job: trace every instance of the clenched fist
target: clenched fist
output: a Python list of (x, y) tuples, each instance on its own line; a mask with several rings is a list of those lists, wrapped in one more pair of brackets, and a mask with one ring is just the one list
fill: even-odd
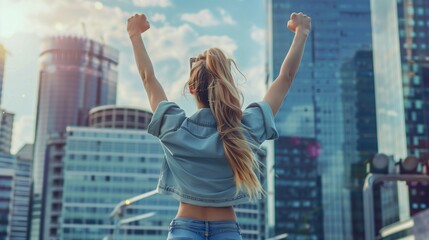
[(128, 19), (127, 30), (129, 34), (130, 37), (132, 37), (136, 35), (138, 35), (144, 32), (150, 28), (150, 24), (144, 14), (136, 14)]
[(287, 24), (288, 29), (293, 32), (302, 31), (306, 34), (307, 34), (307, 36), (311, 29), (311, 18), (301, 12), (299, 13), (295, 13), (295, 12), (291, 14), (290, 19)]

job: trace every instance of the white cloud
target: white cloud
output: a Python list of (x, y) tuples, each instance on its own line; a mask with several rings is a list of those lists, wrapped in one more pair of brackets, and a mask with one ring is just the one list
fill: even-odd
[(147, 95), (144, 89), (144, 87), (140, 79), (141, 78), (134, 78), (132, 79), (119, 79), (118, 84), (118, 92), (117, 90), (119, 106), (120, 105), (133, 106), (147, 108), (145, 109), (150, 109), (150, 105), (148, 101)]
[(203, 9), (197, 13), (186, 13), (181, 16), (181, 20), (189, 22), (198, 26), (203, 27), (214, 26), (219, 24), (219, 21), (212, 15), (211, 11), (207, 9)]
[(159, 62), (169, 60), (175, 60), (179, 62), (185, 61), (189, 56), (189, 50), (193, 41), (199, 35), (187, 24), (186, 24), (175, 27), (169, 25), (165, 25), (161, 27), (157, 28), (152, 28), (146, 33), (148, 34), (143, 34), (143, 37), (147, 46), (148, 52), (153, 62)]
[(26, 16), (32, 13), (37, 12), (43, 9), (46, 9), (47, 4), (41, 3), (36, 2), (38, 1), (6, 1), (0, 0), (0, 37), (4, 37), (7, 38), (12, 36), (18, 32), (27, 32), (33, 30), (28, 26), (32, 26), (31, 22)]
[[(163, 86), (169, 100), (175, 101), (183, 98), (183, 88), (189, 77), (189, 58), (201, 52), (210, 47), (219, 47), (225, 51), (228, 55), (233, 55), (237, 48), (237, 46), (233, 39), (227, 36), (207, 35), (200, 36), (190, 25), (185, 24), (175, 27), (166, 24), (161, 27), (155, 28), (151, 28), (143, 37), (155, 69), (156, 76)], [(122, 86), (119, 92), (119, 99), (131, 98), (123, 102), (141, 102), (140, 98), (141, 94), (137, 95), (132, 93), (132, 90), (125, 90), (128, 88), (132, 88), (132, 86)], [(139, 79), (134, 61), (127, 69)], [(144, 91), (142, 85), (140, 90)]]
[(21, 116), (16, 118), (14, 121), (13, 131), (12, 146), (11, 152), (14, 154), (25, 144), (28, 143), (33, 143), (34, 141), (34, 137), (35, 121), (35, 117), (30, 115), (24, 115), (26, 116)]
[(221, 36), (213, 36), (205, 35), (197, 38), (194, 44), (195, 44), (196, 47), (204, 49), (212, 47), (217, 47), (221, 49), (227, 53), (228, 55), (233, 56), (235, 51), (237, 48), (237, 46), (233, 39), (225, 35)]
[(149, 19), (154, 22), (160, 22), (162, 23), (166, 21), (166, 16), (162, 14), (157, 13), (152, 16), (149, 16)]
[(140, 7), (168, 7), (172, 5), (171, 1), (169, 0), (133, 0), (134, 5)]
[(86, 36), (90, 38), (112, 44), (112, 42), (126, 44), (128, 44), (128, 35), (126, 29), (127, 18), (132, 15), (124, 11), (117, 7), (102, 6), (100, 2), (95, 3), (83, 0), (67, 1), (51, 1), (45, 0), (46, 4), (45, 9), (31, 13), (29, 19), (33, 28), (27, 30), (37, 32), (40, 36), (61, 35), (67, 35)]
[(242, 70), (243, 74), (245, 75), (247, 80), (244, 84), (243, 88), (245, 89), (243, 92), (245, 103), (244, 105), (247, 106), (249, 103), (262, 100), (266, 91), (265, 80), (266, 80), (265, 71), (265, 67), (262, 63), (252, 67)]
[(266, 38), (265, 34), (265, 30), (262, 28), (257, 27), (253, 25), (251, 29), (251, 39), (258, 43), (262, 45), (265, 43), (265, 38)]
[(231, 15), (229, 15), (225, 9), (221, 8), (219, 8), (219, 11), (222, 17), (223, 22), (229, 25), (235, 25), (236, 23), (234, 19), (233, 19)]

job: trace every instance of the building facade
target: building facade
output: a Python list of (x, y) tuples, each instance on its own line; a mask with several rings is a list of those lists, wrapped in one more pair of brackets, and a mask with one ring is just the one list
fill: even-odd
[(49, 161), (57, 162), (62, 160), (50, 159), (47, 155), (47, 147), (50, 142), (54, 142), (65, 137), (66, 126), (87, 126), (89, 119), (89, 110), (97, 105), (114, 104), (116, 100), (118, 51), (106, 45), (87, 39), (61, 36), (63, 37), (53, 37), (44, 39), (40, 55), (40, 63), (39, 84), (34, 153), (34, 167), (33, 171), (34, 183), (34, 190), (32, 226), (31, 239), (49, 239), (47, 228), (49, 224), (44, 224), (43, 220), (51, 220), (44, 217), (45, 206), (43, 197), (47, 192), (44, 188), (44, 183), (51, 177), (47, 175)]
[[(318, 231), (316, 239), (349, 239), (353, 234), (353, 211), (351, 197), (351, 169), (352, 164), (362, 160), (360, 152), (367, 152), (373, 150), (375, 146), (363, 146), (360, 141), (359, 122), (348, 122), (344, 119), (350, 117), (349, 106), (353, 106), (352, 111), (358, 114), (355, 118), (365, 118), (372, 110), (363, 111), (358, 109), (364, 103), (358, 103), (359, 95), (365, 89), (353, 89), (359, 87), (354, 85), (347, 85), (349, 81), (360, 81), (359, 73), (352, 75), (353, 79), (343, 78), (345, 73), (350, 75), (352, 71), (360, 71), (360, 67), (344, 68), (355, 61), (359, 51), (372, 49), (370, 4), (368, 0), (352, 0), (348, 1), (330, 0), (285, 1), (279, 0), (269, 0), (268, 5), (268, 70), (267, 84), (277, 77), (284, 58), (292, 42), (293, 34), (287, 29), (286, 25), (292, 12), (302, 12), (312, 17), (312, 30), (308, 38), (301, 65), (286, 99), (276, 117), (276, 125), (281, 136), (289, 136), (315, 139), (320, 146), (320, 154), (317, 159), (317, 171), (320, 175), (323, 215), (323, 231)], [(277, 144), (274, 148), (274, 157), (284, 146)], [(362, 66), (365, 75), (372, 71), (366, 66)], [(281, 222), (276, 222), (276, 233), (283, 233), (282, 229), (277, 228)], [(276, 207), (275, 213), (286, 211), (283, 207)], [(276, 198), (276, 205), (281, 205), (284, 200)], [(369, 82), (370, 78), (364, 76), (363, 80)], [(358, 55), (365, 58), (370, 56)]]
[(31, 159), (20, 157), (20, 153), (18, 152), (17, 156), (0, 153), (0, 224), (0, 239), (27, 240), (29, 230), (28, 226), (29, 220), (30, 200), (31, 192), (31, 184), (32, 164)]
[[(132, 222), (118, 226), (109, 216), (117, 204), (127, 199), (155, 189), (157, 184), (164, 154), (158, 139), (142, 130), (77, 127), (68, 127), (64, 148), (63, 189), (61, 201), (61, 214), (58, 224), (58, 239), (77, 239), (96, 240), (110, 236), (114, 238), (139, 239), (162, 240), (168, 235), (168, 225), (177, 212), (178, 202), (169, 196), (155, 195), (135, 203), (126, 208), (121, 220), (152, 212), (156, 214), (149, 218)], [(263, 239), (260, 231), (264, 232), (264, 203), (246, 204), (235, 207), (243, 232), (243, 239)]]
[[(393, 1), (383, 0), (379, 1), (371, 0), (374, 53), (374, 62), (376, 86), (378, 130), (380, 152), (394, 156), (397, 161), (411, 155), (416, 156), (424, 165), (429, 157), (429, 49), (428, 42), (429, 16), (428, 12), (429, 2), (421, 0), (403, 0)], [(407, 186), (405, 183), (398, 183), (398, 191), (400, 220), (404, 221), (413, 215), (428, 208), (429, 190), (428, 184), (412, 183)]]
[[(341, 69), (341, 85), (343, 110), (344, 140), (343, 149), (344, 159), (350, 159), (345, 166), (345, 180), (350, 192), (350, 197), (352, 228), (353, 236), (355, 240), (364, 239), (364, 233), (363, 196), (362, 191), (366, 174), (366, 162), (372, 159), (374, 155), (378, 152), (377, 137), (377, 127), (375, 103), (374, 84), (373, 57), (372, 51), (363, 49), (357, 51), (352, 59), (342, 64)], [(376, 211), (378, 216), (382, 219), (381, 211)]]
[(319, 239), (323, 234), (323, 213), (322, 200), (321, 177), (317, 170), (317, 160), (320, 153), (320, 146), (315, 139), (311, 138), (291, 137), (282, 137), (275, 141), (276, 151), (275, 155), (276, 159), (275, 170), (276, 175), (275, 182), (275, 188), (276, 208), (282, 210), (275, 213), (277, 234), (288, 233), (288, 238), (295, 239)]
[(4, 75), (5, 63), (6, 59), (7, 51), (1, 43), (0, 44), (0, 153), (5, 153), (9, 154), (11, 149), (12, 134), (13, 126), (14, 114), (7, 111), (1, 108), (2, 95), (3, 89)]
[(139, 108), (124, 107), (112, 105), (108, 106), (102, 106), (96, 107), (90, 110), (89, 123), (89, 127), (104, 128), (129, 129), (147, 129), (149, 123), (153, 115), (151, 111)]
[(14, 114), (6, 111), (6, 110), (0, 108), (0, 153), (5, 153), (9, 154), (11, 150), (12, 137), (14, 120)]
[(3, 45), (0, 42), (0, 107), (1, 105), (2, 96), (3, 88), (3, 84), (4, 74), (5, 64), (6, 56), (7, 52)]

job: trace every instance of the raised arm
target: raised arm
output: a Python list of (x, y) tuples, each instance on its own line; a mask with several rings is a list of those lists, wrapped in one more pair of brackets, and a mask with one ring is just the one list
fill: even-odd
[(311, 29), (311, 19), (307, 16), (302, 13), (292, 13), (289, 21), (288, 22), (288, 29), (295, 33), (294, 39), (288, 52), (282, 64), (279, 75), (273, 82), (264, 96), (264, 100), (270, 105), (274, 115), (278, 112), (287, 93), (291, 85), (300, 64), (304, 50), (305, 45), (307, 37)]
[(145, 15), (143, 14), (136, 14), (128, 19), (127, 30), (132, 44), (135, 60), (137, 65), (138, 71), (144, 84), (145, 89), (147, 93), (150, 104), (152, 111), (155, 111), (160, 101), (167, 100), (166, 95), (161, 85), (157, 79), (154, 72), (153, 66), (145, 47), (142, 39), (141, 34), (150, 28), (150, 25)]

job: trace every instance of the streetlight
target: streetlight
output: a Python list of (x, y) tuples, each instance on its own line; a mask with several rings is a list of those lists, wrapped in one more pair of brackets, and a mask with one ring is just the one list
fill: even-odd
[(156, 194), (157, 192), (157, 190), (153, 190), (140, 195), (139, 195), (129, 199), (124, 200), (117, 204), (114, 209), (110, 215), (110, 217), (111, 219), (115, 217), (116, 216), (121, 217), (119, 216), (123, 215), (123, 210), (128, 206), (138, 201)]
[(155, 213), (157, 212), (149, 212), (151, 213), (142, 214), (134, 217), (126, 218), (128, 219), (123, 219), (119, 221), (119, 225), (123, 225), (128, 224), (128, 223), (137, 221), (151, 217), (157, 214)]
[(125, 211), (126, 208), (136, 202), (151, 196), (155, 195), (157, 192), (157, 190), (154, 190), (147, 192), (131, 198), (124, 200), (117, 204), (111, 213), (109, 218), (113, 221), (116, 215), (119, 219), (115, 222), (115, 227), (113, 231), (114, 232), (109, 235), (113, 235), (116, 240), (116, 235), (121, 225), (131, 222), (130, 219), (135, 219), (132, 221), (136, 221), (136, 218), (139, 217), (138, 220), (145, 218), (147, 218), (152, 216), (156, 213), (152, 212), (147, 214), (140, 215), (133, 218), (125, 219), (121, 219), (124, 217)]
[(267, 238), (266, 240), (279, 240), (284, 239), (289, 235), (286, 233), (282, 233), (284, 234), (281, 234), (271, 238)]
[(365, 240), (375, 240), (376, 238), (375, 226), (374, 217), (374, 194), (373, 189), (375, 184), (381, 182), (394, 181), (392, 182), (404, 181), (429, 182), (429, 175), (417, 174), (418, 163), (418, 159), (413, 156), (409, 156), (403, 160), (399, 161), (399, 173), (388, 173), (388, 164), (384, 164), (387, 156), (383, 154), (376, 154), (372, 160), (370, 169), (373, 169), (367, 176), (364, 183), (363, 192), (364, 215), (365, 229)]

